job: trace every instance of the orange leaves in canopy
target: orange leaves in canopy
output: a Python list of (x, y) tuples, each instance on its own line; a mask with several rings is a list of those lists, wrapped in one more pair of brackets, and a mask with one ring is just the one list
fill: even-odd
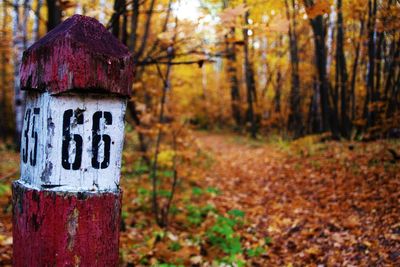
[(330, 12), (330, 5), (331, 7), (330, 1), (326, 0), (317, 0), (313, 5), (307, 8), (306, 7), (306, 12), (309, 18), (312, 19), (318, 16), (331, 13)]
[(224, 26), (229, 27), (234, 27), (236, 22), (236, 19), (239, 17), (244, 15), (249, 9), (244, 3), (233, 8), (226, 8), (220, 15), (221, 21)]
[(271, 21), (267, 27), (267, 30), (272, 31), (270, 32), (284, 33), (288, 32), (289, 26), (289, 21), (284, 17), (280, 15), (276, 15)]
[(60, 9), (64, 11), (68, 9), (77, 7), (78, 4), (73, 2), (74, 1), (64, 0), (59, 2)]

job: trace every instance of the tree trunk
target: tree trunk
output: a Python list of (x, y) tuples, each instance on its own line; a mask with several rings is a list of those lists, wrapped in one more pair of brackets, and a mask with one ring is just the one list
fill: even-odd
[[(243, 30), (244, 46), (244, 51), (245, 77), (247, 93), (247, 103), (246, 120), (250, 125), (250, 133), (252, 138), (256, 138), (257, 132), (257, 128), (254, 108), (254, 104), (256, 99), (256, 92), (254, 76), (254, 72), (252, 64), (250, 60), (249, 51), (249, 40), (248, 27), (249, 23), (248, 22), (250, 14), (248, 10), (245, 14), (244, 23), (245, 25)], [(242, 3), (247, 4), (246, 0)]]
[(20, 89), (20, 68), (22, 57), (23, 52), (27, 47), (27, 18), (24, 17), (27, 16), (27, 11), (31, 4), (30, 0), (25, 0), (22, 6), (19, 0), (14, 0), (13, 17), (13, 42), (15, 54), (14, 55), (14, 99), (15, 121), (16, 128), (15, 132), (14, 139), (17, 149), (19, 149), (20, 145), (20, 138), (22, 130), (23, 120), (25, 109), (25, 92)]
[(113, 14), (111, 18), (112, 25), (111, 30), (112, 33), (117, 39), (122, 40), (122, 37), (120, 37), (120, 32), (121, 28), (120, 23), (120, 15), (124, 13), (125, 5), (125, 0), (115, 0), (114, 5), (114, 10)]
[(62, 11), (60, 8), (59, 1), (57, 0), (46, 0), (48, 9), (47, 32), (48, 31), (49, 31), (56, 27), (61, 21), (62, 19)]
[(130, 51), (134, 53), (135, 51), (136, 46), (137, 42), (137, 33), (139, 14), (139, 0), (133, 0), (132, 5), (132, 9), (131, 28), (130, 40), (129, 45)]
[(331, 68), (333, 60), (333, 56), (332, 58), (334, 46), (334, 41), (336, 26), (336, 15), (337, 17), (336, 11), (333, 4), (331, 8), (331, 12), (329, 15), (329, 21), (327, 27), (327, 67), (326, 65), (327, 71), (327, 77), (330, 77)]
[(231, 42), (228, 40), (234, 38), (235, 32), (235, 28), (231, 28), (230, 33), (226, 38), (226, 43), (227, 65), (227, 74), (230, 85), (231, 102), (232, 116), (235, 122), (238, 129), (242, 126), (242, 119), (240, 107), (240, 93), (238, 80), (237, 76), (236, 59), (236, 46), (234, 42)]
[(365, 23), (363, 17), (360, 21), (360, 27), (359, 40), (357, 43), (354, 53), (355, 53), (355, 57), (352, 69), (351, 86), (351, 121), (354, 121), (356, 117), (356, 98), (355, 89), (357, 77), (357, 70), (358, 70), (361, 45), (361, 39), (364, 33), (364, 27)]
[(344, 53), (344, 34), (343, 23), (342, 4), (342, 0), (337, 0), (337, 31), (336, 54), (336, 80), (337, 82), (336, 87), (339, 89), (340, 93), (341, 108), (340, 113), (341, 122), (340, 125), (341, 131), (341, 135), (346, 138), (350, 138), (350, 127), (351, 129), (349, 118), (347, 114), (348, 110), (348, 105), (347, 86), (348, 76), (345, 56)]
[[(323, 20), (323, 17), (320, 15), (316, 17), (309, 20), (311, 24), (314, 36), (315, 62), (316, 67), (318, 76), (318, 84), (320, 96), (322, 130), (325, 131), (331, 130), (334, 136), (337, 136), (337, 128), (332, 122), (331, 109), (329, 101), (329, 82), (327, 76), (326, 68), (327, 64), (327, 51), (325, 43), (326, 31), (326, 27)], [(308, 8), (314, 5), (313, 0), (304, 0), (305, 6)]]
[(313, 79), (313, 93), (311, 99), (309, 113), (308, 122), (309, 128), (311, 133), (320, 133), (322, 130), (322, 122), (320, 109), (319, 107), (321, 106), (320, 101), (320, 92), (318, 82), (318, 78), (314, 76)]
[(155, 0), (151, 0), (149, 7), (149, 11), (147, 12), (147, 16), (145, 24), (144, 31), (141, 44), (138, 50), (134, 55), (134, 62), (136, 63), (143, 54), (146, 48), (148, 39), (150, 32), (151, 24), (151, 20), (155, 3)]
[(280, 113), (281, 111), (281, 99), (282, 81), (282, 75), (280, 69), (278, 69), (276, 80), (276, 85), (274, 101), (274, 109), (275, 113)]
[(377, 38), (376, 57), (375, 62), (376, 66), (375, 67), (376, 71), (375, 72), (376, 77), (375, 84), (374, 89), (375, 87), (375, 92), (374, 97), (375, 101), (380, 101), (381, 97), (381, 84), (382, 64), (383, 56), (384, 44), (385, 40), (384, 39), (384, 32), (380, 32), (377, 34)]
[[(396, 88), (398, 85), (398, 83), (396, 87), (396, 72), (400, 73), (398, 69), (399, 65), (399, 61), (395, 59), (400, 58), (400, 36), (394, 49), (396, 51), (393, 55), (387, 76), (386, 80), (385, 91), (385, 95), (387, 99), (387, 104), (386, 117), (389, 118), (393, 115), (395, 111), (395, 107), (394, 100)], [(391, 95), (389, 98), (389, 94)]]
[[(332, 105), (331, 113), (330, 115), (335, 125), (339, 125), (339, 98), (341, 86), (340, 81), (340, 60), (338, 60), (338, 51), (340, 44), (339, 45), (336, 41), (335, 65), (335, 86), (332, 91), (331, 89)], [(336, 40), (337, 42), (340, 38), (339, 37), (339, 14), (337, 14), (336, 24), (332, 31), (332, 39), (328, 40), (332, 43), (327, 45), (331, 47), (333, 46), (333, 42), (334, 30), (335, 28), (337, 31)], [(336, 9), (335, 14), (340, 12), (342, 10), (337, 10)], [(327, 79), (329, 79), (329, 72), (327, 72)], [(327, 64), (332, 64), (332, 60), (330, 63), (328, 60)], [(329, 53), (328, 55), (328, 59), (330, 57)], [(327, 66), (328, 69), (331, 66)], [(332, 128), (332, 124), (331, 122), (331, 126)], [(335, 10), (334, 7), (333, 10)]]
[(33, 29), (32, 36), (32, 43), (33, 43), (39, 40), (40, 36), (40, 12), (43, 2), (43, 0), (37, 0), (37, 4), (35, 13), (36, 15), (34, 19)]
[[(400, 35), (397, 39), (396, 33), (399, 31), (397, 29), (393, 29), (386, 34), (393, 37), (392, 38), (388, 55), (385, 55), (384, 81), (383, 86), (384, 90), (383, 95), (383, 99), (385, 102), (385, 114), (382, 114), (387, 117), (385, 118), (390, 120), (393, 116), (394, 111), (393, 107), (397, 107), (395, 103), (396, 93), (395, 93), (398, 86), (395, 81), (397, 71), (400, 75), (399, 65), (400, 49)], [(388, 10), (390, 10), (391, 6), (396, 4), (396, 0), (389, 0), (387, 6)], [(391, 97), (388, 96), (391, 89)], [(391, 20), (390, 16), (388, 19)]]
[(376, 35), (377, 41), (376, 46), (376, 50), (375, 55), (376, 53), (375, 64), (375, 76), (374, 95), (373, 97), (375, 105), (374, 116), (373, 121), (376, 121), (381, 119), (381, 114), (383, 110), (381, 105), (381, 101), (382, 93), (381, 95), (382, 72), (382, 68), (383, 54), (385, 45), (385, 41), (384, 32), (377, 32)]
[[(173, 0), (169, 0), (168, 2), (166, 15), (163, 23), (161, 31), (162, 33), (167, 31), (169, 21), (171, 16)], [(150, 59), (152, 58), (154, 52), (158, 51), (163, 50), (162, 46), (158, 45), (160, 44), (160, 39), (157, 38), (151, 47), (146, 54), (145, 59), (143, 60)], [(134, 0), (136, 1), (138, 0)]]
[(374, 41), (375, 33), (376, 15), (377, 9), (377, 5), (376, 0), (368, 0), (368, 26), (367, 24), (368, 32), (368, 66), (367, 83), (366, 85), (367, 89), (366, 96), (364, 104), (364, 118), (366, 121), (365, 129), (366, 129), (373, 125), (373, 110), (370, 109), (370, 105), (374, 103), (374, 86), (375, 64), (375, 39)]
[(295, 0), (292, 0), (292, 13), (289, 6), (288, 1), (289, 0), (285, 0), (287, 18), (289, 22), (289, 29), (288, 33), (289, 37), (290, 59), (291, 65), (291, 86), (289, 106), (288, 127), (288, 132), (293, 134), (293, 137), (296, 138), (300, 137), (303, 133), (303, 129), (301, 109), (300, 89), (299, 68), (299, 62), (298, 51), (296, 27), (297, 23), (296, 18), (296, 5)]
[[(231, 26), (229, 33), (225, 37), (225, 48), (227, 60), (227, 65), (226, 69), (228, 80), (230, 85), (231, 105), (232, 118), (235, 120), (236, 127), (239, 131), (243, 123), (241, 112), (240, 103), (241, 102), (240, 95), (240, 91), (239, 84), (237, 76), (237, 65), (236, 56), (235, 33), (235, 28)], [(224, 10), (229, 7), (229, 0), (223, 0), (222, 2)]]
[[(2, 49), (1, 52), (1, 64), (2, 70), (1, 75), (2, 73), (1, 79), (2, 77), (1, 90), (1, 98), (0, 113), (3, 117), (3, 121), (0, 125), (0, 138), (4, 140), (8, 137), (8, 118), (9, 120), (8, 113), (7, 104), (8, 100), (7, 91), (8, 88), (6, 87), (7, 83), (7, 60), (6, 49)], [(3, 3), (3, 13), (2, 34), (2, 38), (4, 44), (7, 40), (7, 36), (6, 29), (8, 25), (7, 24), (7, 8), (5, 3)]]
[[(388, 77), (387, 87), (391, 87), (390, 97), (388, 99), (388, 107), (386, 112), (386, 116), (387, 118), (391, 118), (396, 112), (400, 111), (399, 106), (399, 101), (398, 97), (400, 96), (399, 92), (400, 90), (400, 75), (399, 64), (398, 60), (395, 59), (400, 57), (400, 52), (400, 38), (399, 38), (397, 47), (393, 62), (392, 71), (390, 71), (391, 76)], [(396, 75), (396, 71), (397, 73), (397, 78)]]
[(122, 35), (121, 40), (124, 45), (127, 45), (128, 37), (128, 28), (127, 30), (128, 24), (127, 26), (128, 20), (126, 6), (125, 0), (123, 2), (123, 7), (122, 11), (123, 13), (122, 30)]

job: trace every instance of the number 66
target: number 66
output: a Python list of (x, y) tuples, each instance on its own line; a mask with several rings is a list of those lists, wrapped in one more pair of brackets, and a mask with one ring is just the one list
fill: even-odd
[[(74, 112), (71, 108), (64, 112), (63, 119), (62, 153), (62, 165), (65, 170), (79, 170), (82, 162), (83, 138), (78, 134), (71, 134), (71, 124), (82, 125), (84, 121), (83, 113)], [(109, 112), (98, 111), (93, 114), (92, 137), (92, 155), (91, 164), (94, 169), (105, 169), (109, 166), (110, 160), (111, 137), (106, 134), (100, 134), (100, 121), (103, 116), (106, 125), (112, 125), (112, 114)], [(74, 163), (69, 163), (70, 156), (69, 151), (72, 141), (75, 143), (75, 154)], [(104, 142), (104, 160), (101, 162), (98, 161), (99, 149), (101, 140)]]

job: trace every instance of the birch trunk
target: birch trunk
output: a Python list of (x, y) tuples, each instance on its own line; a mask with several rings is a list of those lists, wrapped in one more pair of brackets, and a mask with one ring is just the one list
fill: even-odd
[[(6, 85), (7, 85), (7, 59), (6, 50), (2, 48), (1, 55), (1, 65), (3, 69), (2, 68), (1, 77), (2, 84), (1, 91), (1, 100), (0, 111), (6, 119), (7, 120), (0, 124), (0, 137), (4, 139), (7, 138), (9, 128), (7, 123), (8, 119), (7, 92), (8, 89)], [(2, 41), (5, 43), (7, 39), (6, 29), (7, 25), (7, 8), (5, 3), (2, 4), (3, 11), (2, 34)]]
[(15, 0), (13, 3), (14, 5), (12, 14), (13, 20), (13, 36), (14, 58), (14, 101), (15, 123), (15, 133), (14, 140), (18, 150), (20, 146), (20, 138), (22, 129), (23, 121), (23, 117), (25, 106), (25, 92), (20, 90), (20, 68), (22, 56), (23, 52), (26, 47), (26, 24), (27, 20), (22, 17), (26, 14), (24, 11), (24, 7), (27, 7), (27, 2), (31, 1), (25, 1), (24, 6), (19, 0)]
[(107, 6), (106, 8), (107, 2), (106, 0), (101, 0), (99, 1), (100, 7), (100, 9), (101, 11), (99, 15), (99, 19), (100, 23), (102, 23), (104, 26), (106, 23), (106, 19), (105, 21)]

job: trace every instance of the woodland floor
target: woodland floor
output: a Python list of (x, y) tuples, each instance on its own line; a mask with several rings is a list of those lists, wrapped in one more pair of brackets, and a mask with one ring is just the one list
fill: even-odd
[(391, 162), (390, 154), (385, 150), (391, 145), (384, 142), (351, 144), (334, 142), (323, 144), (306, 144), (313, 141), (304, 139), (285, 147), (285, 142), (279, 147), (259, 144), (240, 144), (222, 136), (204, 136), (200, 138), (206, 149), (213, 152), (217, 161), (207, 180), (211, 183), (229, 193), (218, 199), (218, 205), (228, 208), (234, 207), (245, 211), (247, 216), (251, 217), (257, 231), (263, 232), (265, 236), (270, 236), (272, 241), (260, 265), (285, 266), (289, 265), (300, 266), (308, 265), (335, 266), (400, 266), (400, 162)]
[[(150, 206), (150, 185), (146, 168), (138, 165), (130, 152), (124, 152), (123, 184), (124, 192), (123, 220), (121, 236), (121, 266), (227, 266), (233, 263), (240, 266), (400, 266), (400, 161), (392, 156), (388, 149), (400, 150), (400, 142), (378, 141), (366, 143), (354, 142), (317, 142), (318, 137), (307, 137), (291, 143), (277, 139), (261, 142), (226, 134), (196, 133), (192, 139), (196, 147), (192, 152), (195, 156), (188, 167), (180, 172), (182, 176), (177, 191), (168, 228), (163, 230), (154, 224)], [(18, 168), (18, 155), (2, 147), (0, 151), (0, 177), (6, 177), (0, 181), (0, 261), (5, 265), (10, 264), (12, 243), (11, 232), (10, 181), (19, 175), (8, 175)], [(128, 134), (127, 149), (131, 145)]]

